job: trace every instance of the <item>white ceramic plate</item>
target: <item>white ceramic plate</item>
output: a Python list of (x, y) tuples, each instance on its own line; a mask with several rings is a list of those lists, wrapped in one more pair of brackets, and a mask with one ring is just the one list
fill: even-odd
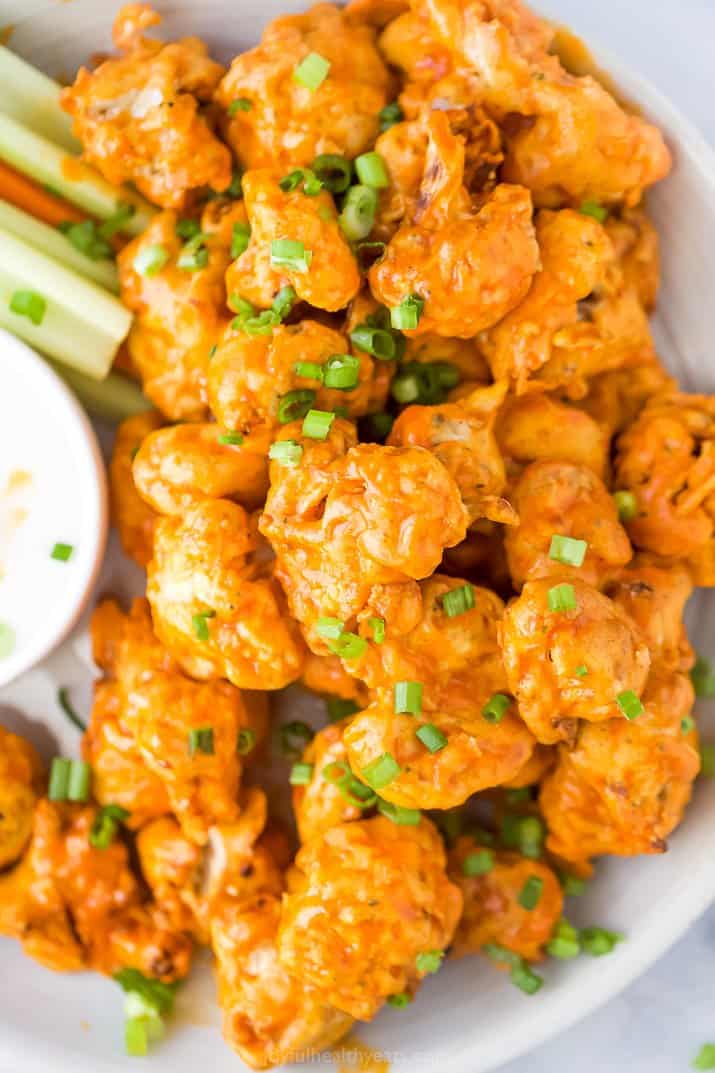
[[(709, 904), (715, 895), (715, 783), (701, 784), (666, 856), (602, 862), (587, 895), (569, 905), (569, 914), (578, 924), (596, 923), (622, 930), (629, 937), (608, 958), (545, 966), (546, 985), (537, 997), (525, 997), (478, 957), (451, 964), (426, 983), (411, 1008), (388, 1011), (358, 1033), (360, 1040), (388, 1053), (392, 1073), (415, 1073), (446, 1069), (453, 1073), (482, 1073), (538, 1045), (613, 996), (653, 962)], [(663, 128), (676, 155), (675, 172), (656, 192), (650, 201), (662, 235), (663, 283), (656, 329), (663, 359), (687, 389), (715, 390), (715, 364), (709, 356), (715, 331), (715, 307), (709, 296), (715, 271), (715, 160), (710, 149), (684, 119), (649, 85), (602, 55), (598, 58), (630, 97)], [(54, 976), (22, 956), (16, 945), (0, 941), (0, 1070), (4, 1073), (128, 1073), (136, 1064), (123, 1056), (121, 1000), (115, 985), (94, 975)], [(117, 5), (106, 0), (80, 0), (59, 6), (43, 0), (0, 0), (0, 12), (16, 25), (12, 47), (52, 73), (69, 75), (88, 53), (108, 47), (111, 18)], [(80, 632), (42, 667), (0, 694), (0, 720), (7, 720), (2, 702), (25, 712), (15, 717), (49, 753), (48, 726), (64, 752), (77, 747), (77, 736), (56, 707), (56, 688), (62, 683), (83, 688), (88, 703), (86, 641)], [(207, 973), (201, 973), (180, 996), (178, 1022), (168, 1038), (147, 1060), (158, 1073), (193, 1073), (201, 1067), (228, 1073), (241, 1065), (220, 1039), (212, 983)], [(295, 0), (264, 0), (252, 10), (243, 0), (176, 0), (155, 5), (165, 13), (168, 35), (195, 32), (208, 39), (220, 59), (254, 42), (264, 22), (278, 13), (303, 6)], [(694, 644), (703, 652), (714, 654), (715, 595), (701, 594), (689, 607), (688, 619)], [(111, 550), (98, 588), (125, 592), (138, 576)], [(23, 21), (30, 6), (42, 12)]]

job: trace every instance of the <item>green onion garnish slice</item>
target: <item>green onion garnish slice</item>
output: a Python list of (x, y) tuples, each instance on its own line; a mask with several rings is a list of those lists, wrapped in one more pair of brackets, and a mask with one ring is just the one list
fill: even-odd
[(249, 245), (251, 234), (251, 227), (246, 223), (233, 223), (230, 253), (232, 258), (237, 258), (243, 254)]
[(419, 824), (421, 819), (421, 811), (417, 809), (407, 808), (379, 799), (377, 803), (378, 812), (386, 818), (397, 825), (410, 826), (415, 826)]
[(214, 732), (212, 727), (207, 727), (193, 728), (189, 731), (188, 738), (188, 752), (191, 757), (199, 753), (212, 756), (215, 752), (214, 741)]
[(627, 690), (619, 694), (616, 698), (617, 705), (628, 720), (634, 720), (643, 713), (644, 707), (636, 693), (631, 690)]
[(437, 727), (431, 723), (426, 723), (419, 727), (416, 732), (416, 736), (432, 755), (446, 747), (448, 740), (445, 734)]
[(50, 771), (48, 791), (48, 799), (51, 801), (62, 801), (67, 799), (67, 795), (72, 761), (68, 759), (59, 757), (55, 757), (52, 761)]
[(177, 236), (185, 240), (189, 240), (193, 238), (201, 232), (200, 224), (197, 220), (189, 218), (178, 219), (175, 229)]
[(374, 790), (378, 791), (388, 785), (401, 774), (402, 769), (395, 759), (389, 752), (385, 752), (365, 767), (361, 773), (364, 779)]
[(507, 814), (502, 817), (500, 834), (502, 841), (507, 848), (516, 849), (524, 856), (534, 859), (540, 858), (545, 834), (545, 829), (542, 820), (535, 816), (519, 816)]
[(568, 896), (580, 896), (586, 891), (586, 880), (571, 873), (559, 872), (559, 878), (564, 894)]
[(283, 321), (291, 311), (297, 299), (297, 294), (292, 286), (286, 285), (279, 290), (273, 301), (271, 309), (279, 321)]
[(390, 184), (389, 178), (383, 157), (378, 153), (373, 151), (359, 155), (354, 162), (355, 170), (360, 183), (376, 189), (387, 188)]
[(611, 953), (616, 945), (626, 937), (621, 933), (615, 932), (599, 927), (588, 927), (580, 930), (580, 937), (582, 948), (588, 954), (595, 957), (602, 956)]
[(373, 228), (377, 206), (377, 193), (373, 188), (365, 185), (354, 185), (347, 192), (339, 218), (339, 223), (342, 230), (347, 239), (354, 242), (365, 239)]
[(307, 272), (312, 261), (312, 251), (305, 249), (303, 242), (290, 239), (277, 239), (272, 241), (270, 256), (272, 267), (283, 267), (298, 273), (303, 273)]
[(694, 665), (690, 672), (691, 681), (697, 697), (704, 699), (715, 697), (715, 669), (711, 666), (710, 661), (699, 655)]
[(462, 871), (465, 876), (470, 877), (475, 877), (487, 874), (493, 869), (495, 860), (494, 852), (490, 849), (479, 849), (467, 855), (462, 862)]
[(79, 716), (69, 700), (69, 692), (66, 686), (58, 689), (57, 698), (60, 706), (67, 717), (79, 731), (85, 732), (87, 728), (86, 724)]
[(336, 722), (360, 711), (359, 705), (352, 700), (335, 697), (331, 697), (326, 700), (326, 706), (328, 718), (330, 722)]
[(423, 688), (422, 683), (410, 680), (397, 682), (394, 686), (394, 711), (397, 713), (403, 713), (419, 714), (422, 709), (422, 700)]
[(287, 393), (279, 399), (277, 418), (280, 424), (286, 424), (305, 417), (311, 409), (317, 393), (311, 389), (297, 389)]
[(9, 303), (9, 310), (17, 315), (26, 317), (36, 326), (41, 324), (44, 318), (47, 307), (45, 299), (36, 292), (28, 290), (16, 290), (11, 296)]
[(125, 229), (127, 224), (135, 214), (136, 210), (135, 206), (125, 201), (119, 200), (115, 212), (99, 224), (97, 232), (100, 237), (105, 240), (110, 240), (116, 233)]
[(367, 273), (372, 266), (385, 255), (386, 245), (383, 241), (374, 240), (366, 241), (364, 240), (357, 243), (354, 250), (358, 263), (358, 267), (361, 272)]
[(235, 98), (230, 104), (227, 111), (229, 116), (233, 118), (240, 112), (246, 112), (251, 110), (253, 106), (253, 102), (249, 99), (245, 97)]
[(100, 235), (98, 226), (94, 220), (86, 220), (81, 222), (69, 221), (63, 221), (58, 225), (58, 229), (77, 250), (85, 256), (92, 260), (112, 259), (114, 251), (109, 242)]
[(525, 962), (511, 969), (510, 974), (510, 979), (513, 984), (526, 994), (531, 995), (537, 993), (543, 985), (543, 978), (536, 974)]
[(531, 787), (524, 787), (507, 789), (504, 794), (505, 801), (509, 806), (514, 806), (532, 801), (532, 796)]
[(358, 385), (359, 378), (360, 362), (357, 357), (347, 354), (335, 354), (328, 359), (323, 368), (323, 381), (326, 387), (346, 391), (351, 390)]
[(692, 1068), (698, 1071), (706, 1071), (715, 1070), (715, 1043), (707, 1043), (703, 1044), (700, 1050), (692, 1063)]
[(561, 583), (549, 589), (547, 595), (549, 611), (554, 612), (563, 612), (577, 609), (577, 604), (574, 587), (570, 584), (566, 583)]
[(495, 693), (485, 704), (482, 709), (482, 716), (488, 722), (494, 724), (500, 723), (506, 713), (512, 702), (512, 698), (505, 694), (499, 693)]
[(327, 781), (338, 788), (346, 799), (354, 806), (362, 810), (369, 808), (376, 804), (378, 800), (375, 793), (355, 776), (347, 763), (343, 761), (336, 761), (325, 766), (321, 773)]
[(177, 267), (182, 270), (187, 271), (196, 271), (204, 267), (208, 264), (209, 252), (205, 245), (206, 240), (209, 236), (200, 231), (185, 243), (181, 250), (177, 259)]
[(686, 716), (681, 719), (680, 728), (682, 733), (686, 735), (692, 732), (695, 727), (694, 719), (690, 716)]
[(395, 339), (390, 331), (365, 324), (359, 324), (350, 333), (350, 339), (356, 347), (379, 359), (388, 361), (395, 359), (397, 352)]
[(239, 731), (237, 738), (236, 752), (242, 756), (249, 754), (256, 746), (256, 734), (251, 728), (244, 728)]
[(402, 300), (398, 306), (390, 309), (391, 324), (393, 328), (403, 331), (416, 329), (422, 314), (424, 303), (424, 299), (417, 294), (413, 293)]
[(336, 618), (328, 616), (320, 616), (316, 623), (316, 631), (321, 637), (334, 640), (340, 637), (344, 631), (344, 622)]
[(139, 1017), (126, 1018), (125, 1027), (125, 1047), (127, 1055), (133, 1057), (142, 1057), (148, 1055), (148, 1045), (149, 1039), (147, 1022), (145, 1018)]
[(283, 725), (279, 729), (280, 747), (283, 755), (291, 759), (296, 759), (302, 755), (304, 749), (312, 740), (314, 736), (313, 730), (305, 723), (301, 721), (294, 721)]
[(334, 194), (344, 193), (350, 185), (352, 173), (352, 165), (346, 158), (337, 154), (321, 154), (312, 162), (312, 170), (327, 190)]
[(209, 609), (192, 615), (192, 625), (194, 633), (197, 639), (204, 642), (210, 640), (210, 634), (207, 620), (215, 617), (216, 612)]
[(155, 979), (144, 976), (140, 971), (134, 968), (125, 968), (115, 974), (114, 979), (126, 993), (139, 995), (147, 1006), (154, 1009), (160, 1014), (168, 1014), (172, 1010), (178, 983), (167, 984)]
[(169, 258), (168, 250), (164, 246), (157, 244), (142, 247), (135, 256), (133, 262), (133, 268), (138, 274), (144, 277), (152, 277), (158, 274), (167, 262)]
[(588, 669), (586, 665), (582, 664), (575, 669), (574, 674), (578, 677), (584, 677), (588, 675)]
[(315, 362), (295, 362), (293, 368), (298, 377), (315, 380), (323, 382), (323, 366)]
[(441, 597), (441, 604), (445, 614), (451, 618), (462, 614), (475, 607), (475, 593), (474, 588), (470, 583), (466, 583), (458, 588), (453, 589), (445, 593)]
[(604, 223), (609, 214), (607, 209), (594, 200), (584, 200), (581, 204), (579, 210), (581, 214), (593, 217), (600, 223)]
[(237, 446), (243, 445), (244, 441), (243, 435), (237, 431), (228, 431), (218, 435), (217, 442), (222, 445)]
[(328, 436), (335, 417), (335, 413), (310, 409), (303, 420), (302, 433), (305, 437), (320, 440), (325, 440)]
[(379, 113), (379, 119), (380, 131), (383, 132), (403, 120), (404, 116), (401, 108), (398, 102), (394, 101), (383, 108)]
[(6, 659), (11, 655), (15, 648), (16, 642), (16, 635), (14, 630), (8, 623), (0, 621), (0, 659)]
[(315, 765), (303, 762), (299, 762), (292, 765), (289, 780), (290, 784), (294, 786), (308, 785), (312, 778)]
[(432, 974), (437, 972), (441, 966), (444, 956), (444, 951), (440, 950), (431, 950), (422, 952), (417, 955), (415, 964), (418, 972), (426, 974)]
[(543, 878), (532, 875), (527, 878), (520, 892), (517, 899), (519, 905), (527, 911), (532, 911), (539, 903), (543, 890)]
[(445, 362), (407, 362), (402, 365), (399, 372), (392, 381), (391, 394), (396, 401), (402, 405), (413, 403), (432, 405), (443, 402), (448, 396), (450, 390), (460, 382), (460, 372), (453, 364)]
[(313, 92), (317, 90), (326, 78), (330, 69), (331, 62), (316, 52), (311, 52), (297, 65), (293, 72), (293, 79)]
[(372, 633), (373, 641), (377, 644), (381, 644), (384, 642), (386, 634), (386, 626), (384, 618), (374, 616), (369, 618), (368, 619), (368, 626)]
[(72, 760), (70, 763), (70, 768), (67, 786), (67, 799), (74, 802), (88, 802), (90, 795), (91, 769), (87, 762), (80, 760)]
[(550, 559), (559, 563), (576, 567), (582, 566), (588, 546), (586, 541), (555, 534), (551, 538), (549, 553)]
[(110, 804), (99, 809), (91, 827), (89, 837), (89, 843), (93, 848), (103, 850), (113, 843), (116, 837), (119, 824), (130, 816), (130, 812), (121, 806)]
[(355, 633), (349, 632), (344, 632), (336, 639), (327, 641), (327, 646), (333, 653), (346, 660), (353, 660), (361, 658), (367, 649), (368, 645), (366, 640)]
[(304, 173), (302, 169), (297, 169), (280, 179), (278, 185), (283, 192), (290, 192), (297, 188), (303, 181)]
[(547, 954), (560, 960), (569, 960), (575, 958), (581, 951), (580, 939), (578, 930), (565, 919), (560, 919), (546, 947)]
[(635, 496), (632, 492), (620, 490), (613, 493), (613, 498), (617, 508), (619, 519), (623, 522), (628, 522), (633, 520), (637, 514), (637, 501)]
[(296, 440), (290, 439), (273, 443), (269, 449), (269, 458), (285, 466), (294, 467), (299, 464), (303, 453), (303, 447)]
[(66, 543), (56, 543), (51, 550), (50, 557), (56, 561), (65, 562), (69, 561), (74, 551), (74, 546)]
[(412, 1001), (411, 997), (408, 993), (402, 992), (388, 996), (386, 1002), (390, 1005), (396, 1008), (406, 1008)]

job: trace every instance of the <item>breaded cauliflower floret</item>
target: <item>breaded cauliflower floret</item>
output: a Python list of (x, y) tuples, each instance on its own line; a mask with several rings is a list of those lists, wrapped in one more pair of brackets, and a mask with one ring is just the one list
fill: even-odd
[(610, 440), (607, 430), (585, 411), (542, 393), (531, 393), (520, 396), (509, 396), (499, 412), (494, 432), (509, 475), (518, 474), (522, 467), (532, 462), (565, 462), (588, 467), (602, 480), (606, 477), (609, 458)]
[(641, 629), (650, 650), (652, 662), (665, 670), (687, 672), (694, 664), (695, 656), (690, 645), (683, 620), (684, 607), (693, 591), (693, 580), (687, 566), (681, 563), (666, 563), (646, 554), (641, 553), (617, 575), (605, 590), (608, 596), (626, 612)]
[(343, 737), (349, 722), (343, 720), (338, 723), (331, 724), (319, 731), (303, 752), (302, 761), (310, 766), (310, 780), (305, 784), (293, 787), (292, 800), (300, 840), (304, 845), (333, 827), (359, 819), (376, 804), (375, 795), (366, 787), (360, 787), (356, 780), (352, 779)]
[(447, 878), (445, 853), (439, 833), (425, 817), (415, 826), (400, 826), (382, 817), (335, 826), (300, 850), (289, 878), (289, 891), (284, 900), (278, 943), (280, 961), (294, 977), (313, 988), (322, 1000), (359, 1019), (370, 1020), (390, 995), (416, 989), (422, 974), (415, 961), (420, 953), (444, 950), (450, 944), (462, 907), (461, 893)]
[(0, 869), (12, 864), (22, 853), (31, 835), (35, 805), (42, 788), (43, 765), (38, 754), (30, 743), (0, 726)]
[(150, 411), (126, 419), (118, 425), (109, 470), (109, 482), (112, 520), (117, 529), (124, 552), (141, 566), (146, 566), (152, 555), (154, 529), (157, 519), (156, 513), (138, 492), (132, 471), (133, 461), (140, 447), (149, 434), (162, 427), (164, 421), (158, 413)]
[(83, 146), (85, 158), (99, 169), (112, 185), (131, 182), (151, 200), (162, 207), (181, 209), (205, 185), (223, 191), (231, 182), (231, 154), (214, 133), (210, 110), (205, 109), (224, 72), (222, 67), (209, 58), (206, 45), (194, 36), (169, 44), (141, 36), (143, 30), (162, 21), (148, 4), (128, 4), (120, 10), (114, 25), (114, 43), (123, 55), (107, 59), (92, 71), (80, 67), (74, 85), (62, 91), (61, 104), (74, 120), (73, 129)]

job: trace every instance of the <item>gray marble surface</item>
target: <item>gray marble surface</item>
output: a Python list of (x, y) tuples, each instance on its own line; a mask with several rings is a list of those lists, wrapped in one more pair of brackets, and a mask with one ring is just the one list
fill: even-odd
[[(715, 910), (714, 906), (669, 953), (628, 989), (590, 1017), (526, 1057), (502, 1067), (499, 1073), (567, 1073), (677, 1073), (690, 1069), (690, 1063), (704, 1041), (715, 1041), (715, 1010), (713, 980), (715, 969)], [(715, 2), (709, 0), (567, 0), (541, 0), (533, 5), (546, 13), (558, 16), (588, 41), (604, 46), (646, 77), (667, 95), (710, 141), (715, 145)]]

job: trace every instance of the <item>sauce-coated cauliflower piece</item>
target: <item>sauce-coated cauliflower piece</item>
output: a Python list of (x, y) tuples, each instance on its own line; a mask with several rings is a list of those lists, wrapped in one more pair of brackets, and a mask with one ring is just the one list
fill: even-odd
[(494, 325), (526, 296), (540, 261), (532, 220), (531, 195), (525, 188), (500, 183), (482, 204), (475, 204), (463, 184), (465, 149), (463, 138), (452, 135), (445, 113), (432, 112), (428, 122), (429, 140), (424, 173), (414, 213), (405, 220), (388, 244), (383, 257), (369, 271), (370, 290), (379, 301), (393, 309), (412, 296), (424, 304), (414, 332), (469, 338)]
[[(612, 719), (628, 720), (619, 700), (629, 712), (638, 706), (635, 700), (643, 693), (650, 664), (648, 647), (639, 628), (620, 606), (582, 581), (572, 577), (567, 581), (552, 577), (525, 583), (520, 596), (507, 607), (500, 625), (500, 638), (509, 687), (517, 699), (521, 716), (538, 741), (545, 744), (574, 740), (578, 720), (597, 722)], [(573, 609), (551, 610), (552, 601), (563, 599), (569, 604), (571, 595), (576, 604)]]
[[(453, 940), (453, 954), (458, 957), (479, 952), (489, 944), (496, 944), (529, 961), (536, 961), (544, 956), (544, 948), (551, 938), (563, 910), (563, 893), (558, 878), (547, 864), (509, 851), (485, 849), (469, 835), (459, 837), (449, 856), (449, 876), (460, 887), (464, 900), (464, 910)], [(481, 874), (469, 875), (469, 858), (478, 853), (491, 855), (492, 867)], [(525, 888), (532, 896), (525, 907), (519, 902)]]
[[(337, 154), (353, 158), (371, 146), (379, 131), (379, 112), (390, 100), (391, 76), (376, 46), (373, 28), (343, 9), (321, 2), (304, 13), (279, 16), (267, 25), (258, 46), (237, 56), (216, 90), (215, 98), (225, 111), (224, 128), (228, 142), (245, 168), (272, 166), (289, 168), (310, 165), (319, 154)], [(314, 91), (297, 80), (295, 70), (310, 53), (316, 53), (330, 64), (326, 77)]]
[(634, 421), (650, 398), (660, 394), (671, 394), (677, 390), (676, 382), (655, 359), (638, 366), (614, 369), (595, 376), (588, 381), (588, 394), (580, 400), (579, 406), (594, 418), (609, 437), (617, 434)]
[[(505, 533), (505, 547), (512, 581), (517, 590), (525, 581), (558, 576), (563, 580), (577, 577), (598, 588), (633, 556), (627, 534), (619, 521), (616, 503), (600, 479), (589, 467), (567, 463), (546, 461), (533, 463), (526, 468), (509, 494), (520, 523)], [(553, 537), (565, 537), (586, 542), (587, 546), (581, 566), (571, 565), (551, 556)]]
[(697, 734), (692, 724), (684, 723), (695, 699), (689, 678), (681, 674), (658, 673), (651, 677), (643, 697), (644, 711), (633, 721), (617, 719), (599, 723), (583, 723), (572, 748), (560, 747), (557, 766), (541, 785), (540, 806), (549, 829), (547, 848), (565, 860), (579, 862), (603, 853), (625, 856), (666, 851), (666, 839), (680, 821), (699, 768)]
[(311, 766), (310, 779), (306, 784), (292, 787), (292, 802), (300, 839), (304, 845), (331, 828), (350, 821), (358, 820), (375, 805), (375, 797), (366, 786), (355, 791), (355, 782), (352, 778), (344, 740), (344, 733), (348, 724), (345, 719), (338, 723), (330, 724), (318, 732), (303, 752), (302, 761)]
[(134, 459), (140, 447), (149, 434), (160, 428), (164, 422), (158, 413), (150, 411), (126, 419), (118, 425), (109, 470), (109, 483), (112, 523), (116, 526), (124, 552), (141, 566), (146, 566), (152, 555), (154, 528), (157, 520), (156, 513), (138, 492), (132, 469)]
[(422, 974), (415, 963), (419, 953), (441, 951), (450, 944), (462, 907), (461, 893), (447, 878), (445, 852), (437, 830), (425, 817), (415, 826), (400, 826), (382, 817), (335, 826), (300, 850), (289, 878), (289, 891), (284, 900), (278, 944), (280, 962), (296, 979), (313, 987), (322, 1000), (359, 1019), (370, 1020), (390, 995), (415, 989)]
[(231, 181), (231, 153), (215, 134), (210, 110), (205, 109), (225, 71), (209, 58), (206, 45), (195, 36), (167, 44), (142, 36), (142, 31), (162, 20), (147, 4), (129, 4), (120, 10), (114, 26), (114, 43), (124, 55), (108, 58), (92, 71), (81, 67), (72, 86), (62, 91), (61, 104), (73, 118), (73, 131), (83, 145), (84, 155), (114, 185), (131, 182), (152, 201), (165, 208), (183, 208), (199, 190), (207, 185), (222, 191)]
[(536, 392), (519, 396), (508, 396), (498, 414), (494, 432), (509, 475), (518, 474), (522, 467), (534, 462), (563, 462), (588, 467), (602, 480), (606, 477), (609, 459), (610, 439), (607, 430), (582, 409), (565, 403), (549, 395)]
[(0, 869), (12, 864), (21, 855), (31, 836), (35, 805), (42, 788), (43, 765), (35, 749), (28, 741), (0, 726)]
[[(251, 229), (249, 247), (229, 266), (226, 276), (226, 291), (262, 309), (270, 307), (283, 287), (292, 286), (299, 299), (319, 309), (337, 311), (348, 305), (360, 288), (360, 276), (356, 259), (339, 225), (337, 212), (331, 194), (323, 189), (315, 196), (307, 196), (300, 187), (290, 191), (283, 191), (279, 184), (282, 174), (276, 170), (265, 168), (248, 171), (243, 177), (242, 184), (245, 206)], [(290, 243), (287, 255), (283, 249), (286, 242)]]
[(693, 581), (689, 569), (682, 563), (666, 563), (646, 554), (638, 554), (632, 562), (622, 570), (606, 588), (607, 595), (625, 611), (639, 626), (648, 644), (653, 664), (669, 671), (687, 672), (694, 665), (695, 657), (687, 636), (683, 619), (685, 606), (693, 590)]
[(303, 647), (296, 627), (287, 615), (281, 591), (271, 575), (270, 567), (254, 556), (259, 539), (243, 507), (222, 498), (197, 503), (182, 515), (162, 518), (155, 533), (154, 556), (148, 568), (147, 596), (151, 605), (157, 635), (185, 671), (198, 679), (225, 677), (240, 688), (268, 690), (279, 689), (301, 676)]

